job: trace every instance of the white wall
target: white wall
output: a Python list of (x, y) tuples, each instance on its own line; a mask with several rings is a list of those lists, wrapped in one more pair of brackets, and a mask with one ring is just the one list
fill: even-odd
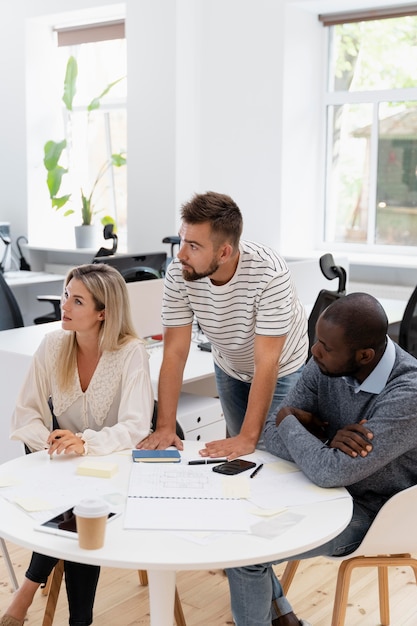
[[(294, 253), (292, 241), (295, 235), (303, 248), (312, 247), (314, 216), (318, 203), (321, 123), (319, 116), (322, 30), (315, 16), (295, 8), (287, 9), (285, 0), (126, 0), (128, 67), (128, 246), (131, 251), (161, 249), (162, 236), (177, 233), (179, 206), (194, 193), (212, 189), (231, 194), (241, 207), (245, 222), (244, 235), (276, 247), (287, 253)], [(10, 62), (2, 70), (2, 98), (0, 102), (0, 127), (4, 148), (0, 156), (0, 180), (2, 191), (0, 221), (11, 221), (13, 236), (27, 233), (26, 158), (32, 159), (26, 148), (25, 83), (25, 29), (29, 20), (51, 14), (103, 6), (110, 10), (114, 4), (105, 0), (21, 0), (10, 4), (4, 14), (5, 26), (0, 45), (0, 54)], [(29, 124), (30, 135), (40, 131)]]

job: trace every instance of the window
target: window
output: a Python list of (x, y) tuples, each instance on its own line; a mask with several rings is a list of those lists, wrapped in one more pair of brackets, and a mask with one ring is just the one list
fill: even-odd
[[(28, 59), (30, 80), (28, 89), (29, 139), (29, 199), (29, 238), (36, 245), (51, 245), (50, 231), (54, 232), (54, 247), (74, 247), (73, 226), (82, 223), (82, 209), (81, 190), (88, 197), (100, 172), (104, 172), (94, 190), (93, 201), (94, 221), (100, 229), (101, 218), (108, 215), (116, 222), (120, 241), (120, 236), (126, 230), (127, 202), (127, 167), (106, 167), (114, 154), (126, 156), (127, 133), (126, 98), (127, 91), (126, 60), (126, 41), (124, 37), (124, 19), (97, 21), (87, 25), (57, 27), (49, 22), (46, 28), (51, 37), (45, 39), (45, 25), (41, 31), (38, 23), (33, 24), (33, 40)], [(56, 198), (70, 195), (69, 201), (55, 212), (49, 199), (43, 148), (47, 141), (58, 143), (64, 140), (66, 144), (58, 164), (65, 169)], [(78, 70), (75, 82), (75, 93), (70, 97), (71, 105), (65, 105), (63, 99), (67, 62), (72, 57)], [(88, 112), (88, 107), (96, 97), (99, 105)], [(73, 13), (70, 21), (77, 20)]]
[(324, 238), (327, 243), (355, 244), (360, 247), (366, 245), (378, 250), (417, 246), (417, 72), (417, 15), (404, 15), (381, 19), (360, 19), (329, 25), (329, 53), (328, 86), (325, 98), (327, 126), (327, 164)]

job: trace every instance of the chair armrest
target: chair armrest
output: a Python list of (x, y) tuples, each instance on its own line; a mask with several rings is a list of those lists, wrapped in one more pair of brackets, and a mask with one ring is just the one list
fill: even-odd
[(59, 295), (38, 295), (37, 298), (38, 301), (43, 302), (41, 301), (50, 302), (53, 306), (56, 319), (59, 320), (61, 317), (61, 312), (60, 308), (61, 302), (61, 296)]

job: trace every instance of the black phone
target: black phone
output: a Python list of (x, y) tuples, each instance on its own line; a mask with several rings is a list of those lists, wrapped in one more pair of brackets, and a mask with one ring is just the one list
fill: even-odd
[(252, 468), (256, 467), (256, 463), (252, 462), (242, 459), (234, 459), (234, 460), (217, 465), (212, 468), (215, 472), (227, 475), (235, 475), (245, 471)]

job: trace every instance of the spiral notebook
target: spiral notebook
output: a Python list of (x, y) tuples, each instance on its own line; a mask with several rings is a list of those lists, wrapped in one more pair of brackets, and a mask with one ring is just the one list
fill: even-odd
[(247, 532), (252, 521), (248, 511), (248, 503), (245, 498), (248, 493), (244, 481), (237, 476), (226, 477), (213, 473), (211, 466), (193, 466), (177, 464), (161, 464), (133, 463), (131, 469), (124, 523), (124, 528), (131, 529), (185, 530), (234, 531)]

